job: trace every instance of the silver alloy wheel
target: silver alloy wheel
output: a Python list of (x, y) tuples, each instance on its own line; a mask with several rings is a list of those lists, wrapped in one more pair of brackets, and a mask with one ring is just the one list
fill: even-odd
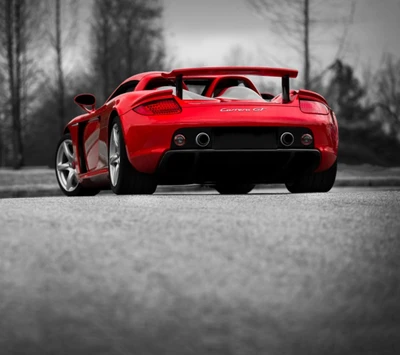
[(109, 172), (112, 185), (116, 186), (118, 181), (120, 168), (120, 137), (119, 128), (116, 122), (113, 126), (112, 131), (110, 136), (109, 149)]
[(62, 188), (68, 192), (72, 192), (78, 187), (79, 183), (77, 177), (77, 172), (75, 166), (75, 160), (72, 143), (72, 139), (67, 139), (58, 147), (56, 162), (57, 176)]

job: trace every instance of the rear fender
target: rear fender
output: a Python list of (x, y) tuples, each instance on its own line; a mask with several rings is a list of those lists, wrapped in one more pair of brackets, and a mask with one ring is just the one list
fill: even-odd
[(114, 108), (120, 118), (120, 120), (124, 136), (127, 137), (128, 131), (132, 128), (132, 124), (129, 122), (124, 122), (127, 120), (131, 121), (134, 120), (136, 125), (140, 126), (149, 124), (149, 117), (133, 113), (133, 108), (148, 102), (155, 101), (153, 100), (169, 99), (173, 98), (178, 102), (181, 107), (183, 103), (182, 100), (173, 95), (173, 90), (171, 89), (164, 90), (140, 91), (125, 94), (115, 99)]
[(173, 89), (166, 89), (168, 90), (135, 91), (137, 92), (128, 93), (115, 98), (114, 103), (114, 108), (120, 116), (131, 110), (135, 107), (147, 102), (160, 99), (169, 98), (173, 98)]

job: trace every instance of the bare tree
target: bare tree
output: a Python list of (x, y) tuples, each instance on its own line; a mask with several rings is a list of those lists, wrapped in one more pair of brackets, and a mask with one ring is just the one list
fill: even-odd
[(390, 133), (400, 139), (400, 59), (395, 60), (392, 55), (387, 55), (384, 59), (382, 67), (375, 76), (374, 84), (374, 90), (373, 94), (374, 96), (375, 106), (378, 110), (378, 113), (381, 123), (389, 128)]
[(95, 58), (93, 58), (94, 69), (95, 71), (94, 75), (96, 78), (101, 77), (101, 94), (104, 99), (110, 92), (111, 85), (110, 82), (110, 68), (112, 57), (112, 46), (113, 44), (110, 39), (113, 31), (112, 24), (112, 17), (109, 12), (111, 7), (114, 5), (112, 0), (98, 0), (93, 3), (94, 8), (93, 10), (96, 20), (93, 24), (92, 32), (93, 32), (95, 48), (94, 47), (95, 54)]
[(67, 88), (66, 77), (67, 74), (64, 63), (65, 54), (72, 42), (76, 38), (77, 30), (77, 23), (75, 15), (78, 9), (78, 2), (75, 0), (48, 0), (47, 12), (49, 21), (47, 28), (47, 36), (52, 49), (55, 55), (54, 59), (56, 78), (55, 89), (51, 89), (56, 93), (56, 101), (59, 131), (62, 132), (66, 123), (66, 117), (65, 100)]
[[(23, 134), (23, 128), (24, 114), (27, 103), (26, 92), (30, 84), (29, 77), (32, 72), (32, 58), (27, 55), (32, 49), (32, 41), (35, 36), (39, 34), (38, 18), (42, 4), (37, 1), (32, 2), (25, 0), (0, 0), (1, 13), (0, 30), (0, 65), (0, 69), (5, 77), (5, 81), (8, 94), (5, 99), (7, 108), (6, 113), (6, 118), (10, 118), (12, 122), (11, 127), (12, 132), (11, 136), (13, 147), (13, 154), (12, 163), (14, 168), (19, 169), (24, 163)], [(31, 30), (35, 27), (35, 31)]]
[(101, 87), (101, 94), (104, 100), (121, 81), (136, 73), (149, 70), (162, 70), (164, 57), (165, 57), (162, 30), (160, 26), (160, 21), (162, 13), (162, 8), (159, 1), (153, 1), (139, 0), (135, 1), (125, 0), (94, 0), (93, 5), (93, 18), (92, 33), (94, 46), (93, 51), (93, 59), (94, 79)]
[(341, 124), (341, 128), (363, 127), (367, 127), (373, 125), (370, 120), (373, 109), (368, 101), (367, 92), (368, 87), (355, 76), (354, 68), (338, 59), (334, 64), (330, 66), (331, 75), (324, 91), (324, 95), (335, 112)]
[[(265, 20), (270, 29), (284, 39), (289, 46), (302, 54), (303, 62), (303, 84), (305, 88), (311, 88), (312, 84), (312, 46), (321, 40), (321, 35), (329, 25), (329, 32), (332, 32), (332, 27), (339, 24), (343, 31), (339, 39), (338, 51), (332, 61), (340, 57), (344, 49), (349, 25), (353, 19), (355, 8), (355, 0), (350, 1), (344, 0), (332, 0), (328, 1), (318, 0), (282, 0), (278, 1), (270, 0), (249, 0), (251, 5)], [(344, 11), (332, 11), (336, 8), (342, 8)], [(333, 18), (332, 13), (336, 13), (337, 18)]]
[[(259, 58), (263, 56), (259, 52), (257, 56), (252, 52), (247, 51), (245, 48), (240, 45), (236, 45), (231, 47), (227, 53), (223, 58), (224, 64), (232, 66), (244, 66), (248, 65), (255, 66), (260, 65), (257, 63), (255, 58)], [(280, 79), (274, 78), (266, 78), (255, 76), (251, 79), (256, 86), (260, 92), (276, 93), (277, 95), (278, 91), (276, 90), (281, 90), (281, 84)], [(269, 61), (274, 61), (274, 59), (268, 58)]]
[[(6, 80), (8, 67), (7, 66), (7, 58), (5, 58), (6, 50), (6, 38), (3, 32), (2, 36), (0, 33), (0, 100), (0, 166), (4, 166), (6, 161), (6, 156), (7, 144), (6, 133), (8, 129), (6, 117), (9, 109), (9, 100), (8, 89)], [(0, 1), (0, 27), (2, 30), (4, 28), (1, 24), (5, 24), (6, 20), (6, 5), (4, 0)]]
[[(5, 134), (7, 130), (6, 122), (6, 107), (7, 109), (5, 97), (2, 94), (0, 97), (0, 167), (5, 166), (6, 158), (6, 152), (7, 148), (6, 143), (6, 134)], [(3, 83), (3, 77), (0, 71), (0, 92), (4, 92), (5, 89)]]
[(18, 1), (7, 0), (5, 3), (5, 35), (7, 58), (7, 63), (9, 90), (11, 97), (12, 129), (12, 136), (14, 145), (13, 168), (20, 168), (23, 164), (23, 149), (20, 110), (21, 106), (20, 98), (21, 90), (21, 64), (20, 60), (21, 48), (21, 34), (22, 30), (21, 15), (21, 3)]
[(58, 112), (58, 116), (60, 124), (60, 132), (62, 132), (65, 119), (65, 107), (64, 109), (65, 101), (65, 83), (63, 65), (63, 51), (61, 35), (61, 0), (55, 0), (55, 34), (56, 32), (55, 41), (56, 60), (57, 66), (58, 98), (57, 102)]

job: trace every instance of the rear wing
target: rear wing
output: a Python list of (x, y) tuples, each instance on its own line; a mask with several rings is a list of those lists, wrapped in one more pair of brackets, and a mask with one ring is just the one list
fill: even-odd
[(178, 97), (182, 99), (183, 92), (183, 88), (182, 84), (184, 76), (189, 76), (191, 77), (196, 76), (219, 75), (251, 75), (273, 77), (282, 77), (282, 92), (283, 102), (290, 102), (289, 95), (290, 88), (289, 79), (292, 78), (296, 78), (298, 74), (298, 71), (294, 69), (282, 68), (260, 67), (238, 66), (233, 66), (231, 67), (212, 67), (190, 68), (177, 69), (172, 71), (169, 73), (163, 73), (162, 76), (167, 79), (175, 79), (176, 83), (176, 92)]

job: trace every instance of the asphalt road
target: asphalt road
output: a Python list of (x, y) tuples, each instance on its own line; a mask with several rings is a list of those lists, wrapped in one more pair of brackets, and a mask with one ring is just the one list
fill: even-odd
[(118, 197), (110, 194), (87, 198), (0, 199), (0, 354), (97, 354), (245, 354), (400, 354), (400, 189), (335, 189), (330, 193), (290, 195), (283, 190), (271, 190), (245, 196), (224, 196), (208, 193)]

